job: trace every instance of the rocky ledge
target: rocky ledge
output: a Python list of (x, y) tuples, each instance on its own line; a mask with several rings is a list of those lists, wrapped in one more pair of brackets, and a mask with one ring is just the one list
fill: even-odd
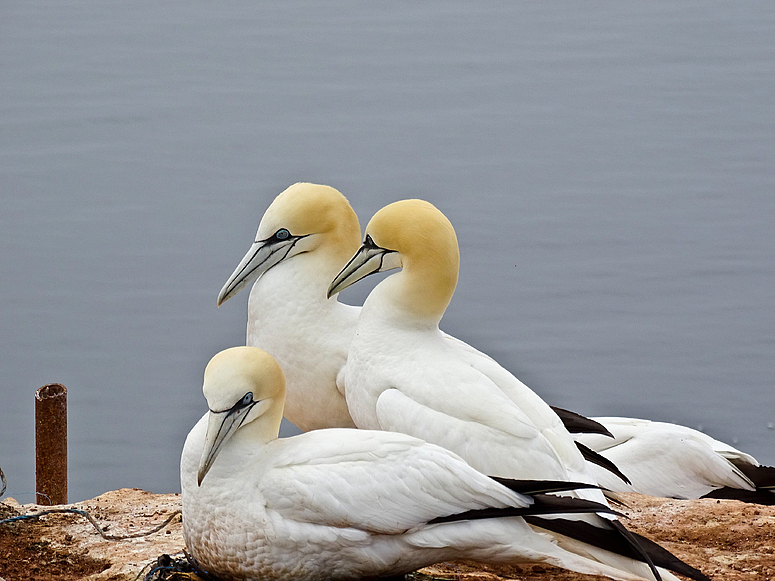
[[(0, 526), (0, 581), (86, 580), (93, 581), (135, 581), (143, 578), (149, 568), (162, 554), (179, 555), (185, 549), (179, 512), (181, 501), (179, 494), (154, 494), (137, 489), (122, 489), (106, 493), (93, 499), (65, 506), (89, 513), (107, 536), (133, 538), (105, 539), (84, 515), (72, 513), (54, 513), (39, 518), (12, 522)], [(622, 495), (625, 506), (620, 509), (629, 518), (624, 522), (629, 528), (658, 542), (682, 559), (717, 581), (775, 581), (775, 506), (748, 505), (738, 501), (708, 499), (688, 501), (669, 500), (632, 494)], [(574, 581), (600, 579), (548, 567), (534, 566), (492, 567), (463, 562), (440, 565), (424, 569), (415, 577), (469, 581), (531, 580)], [(6, 499), (0, 505), (0, 520), (14, 516), (39, 513), (49, 508), (35, 504), (20, 505), (12, 499)], [(156, 532), (144, 534), (164, 523), (172, 516), (171, 521)]]

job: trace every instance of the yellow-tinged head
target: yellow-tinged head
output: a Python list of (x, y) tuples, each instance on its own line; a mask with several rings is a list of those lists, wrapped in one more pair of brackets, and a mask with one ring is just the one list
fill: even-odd
[(210, 360), (204, 372), (203, 392), (207, 400), (209, 409), (207, 433), (200, 463), (198, 478), (200, 484), (225, 444), (240, 430), (249, 431), (257, 443), (270, 441), (277, 438), (284, 408), (286, 387), (284, 375), (278, 363), (267, 353), (255, 347), (241, 346), (221, 351)]
[(344, 247), (350, 254), (356, 250), (360, 242), (360, 227), (357, 216), (346, 198), (337, 190), (331, 186), (300, 182), (291, 186), (278, 195), (266, 211), (259, 225), (255, 241), (271, 238), (281, 227), (287, 229), (293, 236), (318, 235), (326, 239), (317, 245)]
[(456, 283), (459, 269), (459, 249), (455, 231), (451, 223), (442, 212), (429, 202), (417, 199), (400, 200), (384, 207), (374, 215), (367, 226), (366, 232), (377, 246), (399, 252), (403, 269), (411, 269), (415, 263), (421, 264), (420, 268), (437, 270), (439, 274), (454, 281), (453, 288)]
[(340, 192), (329, 186), (307, 183), (296, 183), (279, 194), (267, 209), (259, 225), (254, 243), (219, 293), (218, 305), (230, 298), (269, 269), (281, 262), (303, 253), (315, 252), (324, 261), (338, 269), (355, 251), (360, 243), (360, 227), (357, 216), (347, 200)]
[(391, 299), (395, 304), (421, 318), (439, 319), (448, 305), (456, 286), (459, 268), (459, 248), (454, 228), (446, 216), (430, 203), (422, 200), (411, 199), (396, 202), (381, 209), (371, 219), (366, 229), (364, 240), (359, 250), (334, 280), (329, 288), (329, 296), (338, 292), (369, 274), (401, 267), (403, 271), (391, 288), (392, 294)]

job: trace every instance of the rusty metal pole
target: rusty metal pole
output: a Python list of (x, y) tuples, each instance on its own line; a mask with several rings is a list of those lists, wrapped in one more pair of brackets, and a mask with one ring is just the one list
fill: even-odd
[(67, 390), (64, 385), (56, 383), (46, 385), (37, 390), (35, 397), (36, 478), (37, 504), (67, 504)]

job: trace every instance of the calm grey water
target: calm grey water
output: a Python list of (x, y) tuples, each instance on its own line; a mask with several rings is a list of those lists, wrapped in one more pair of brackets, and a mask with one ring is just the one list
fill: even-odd
[[(728, 441), (772, 464), (775, 456), (775, 3), (643, 1), (517, 3), (513, 2), (207, 2), (201, 1), (7, 0), (0, 5), (0, 313), (0, 463), (9, 481), (8, 494), (25, 503), (34, 500), (33, 393), (41, 384), (58, 381), (70, 388), (70, 500), (129, 485), (163, 493), (178, 490), (178, 457), (185, 435), (206, 408), (201, 392), (201, 370), (215, 351), (244, 342), (247, 292), (216, 309), (216, 294), (248, 247), (265, 207), (286, 185), (302, 180), (332, 184), (348, 196), (364, 224), (379, 207), (402, 197), (423, 197), (437, 204), (455, 223), (463, 252), (460, 283), (443, 328), (491, 354), (551, 402), (591, 415), (629, 415), (683, 423)], [(344, 297), (359, 302), (368, 288), (355, 288)]]

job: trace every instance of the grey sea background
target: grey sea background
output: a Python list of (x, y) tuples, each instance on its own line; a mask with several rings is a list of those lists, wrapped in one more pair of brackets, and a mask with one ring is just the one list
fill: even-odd
[[(70, 501), (82, 500), (118, 487), (177, 492), (179, 455), (186, 433), (207, 408), (200, 387), (204, 365), (217, 350), (244, 343), (247, 291), (216, 308), (216, 294), (250, 245), (262, 213), (280, 191), (297, 180), (330, 184), (346, 194), (364, 224), (380, 207), (401, 198), (420, 197), (436, 203), (457, 228), (462, 257), (459, 286), (441, 326), (491, 355), (550, 402), (585, 414), (632, 416), (683, 423), (739, 447), (771, 465), (775, 461), (775, 3), (706, 1), (494, 2), (269, 2), (5, 0), (0, 5), (0, 461), (8, 481), (8, 494), (21, 502), (34, 501), (34, 390), (48, 382), (62, 382), (69, 390)], [(360, 304), (370, 287), (365, 281), (344, 293), (344, 300)]]

